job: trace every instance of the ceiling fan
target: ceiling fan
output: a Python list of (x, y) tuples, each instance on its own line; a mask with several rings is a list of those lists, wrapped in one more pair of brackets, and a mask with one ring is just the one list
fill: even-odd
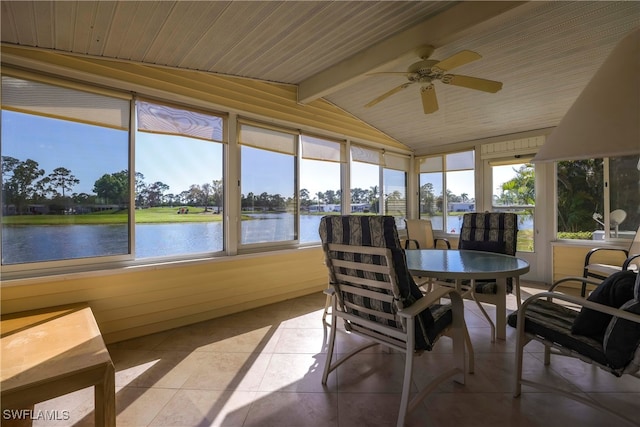
[(502, 83), (495, 81), (469, 76), (452, 74), (446, 74), (449, 70), (471, 62), (480, 59), (481, 55), (473, 51), (463, 50), (441, 61), (429, 59), (434, 50), (434, 46), (422, 46), (417, 52), (421, 60), (409, 66), (406, 72), (385, 72), (373, 73), (369, 75), (404, 75), (409, 81), (396, 87), (367, 103), (364, 107), (371, 107), (382, 101), (393, 94), (397, 93), (415, 83), (419, 82), (424, 113), (429, 114), (439, 110), (433, 82), (439, 79), (443, 83), (493, 93), (499, 91), (502, 87)]

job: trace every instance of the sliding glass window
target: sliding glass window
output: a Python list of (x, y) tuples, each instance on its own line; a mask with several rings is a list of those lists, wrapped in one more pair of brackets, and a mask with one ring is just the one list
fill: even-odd
[(130, 253), (129, 218), (129, 99), (3, 75), (2, 80), (2, 265), (9, 265), (57, 261), (77, 260), (93, 257), (126, 256)]
[(136, 100), (137, 131), (135, 137), (135, 258), (178, 256), (219, 252), (224, 249), (223, 160), (223, 117), (180, 107), (141, 100)]
[(241, 146), (241, 232), (240, 243), (244, 245), (255, 244), (294, 242), (298, 238), (297, 227), (296, 167), (297, 134), (246, 123), (240, 125), (238, 140)]
[(462, 215), (466, 212), (472, 212), (476, 210), (475, 196), (474, 151), (466, 151), (422, 158), (418, 159), (419, 177), (419, 218), (431, 220), (433, 229), (453, 234), (459, 234), (462, 222)]
[(381, 180), (380, 175), (380, 165), (382, 162), (382, 152), (378, 150), (352, 145), (351, 150), (350, 176), (351, 188), (351, 213), (364, 213), (377, 214), (381, 212), (380, 199), (380, 184)]
[(383, 173), (383, 195), (384, 211), (385, 215), (390, 215), (395, 217), (397, 227), (402, 229), (406, 227), (405, 220), (407, 216), (407, 178), (409, 167), (410, 157), (388, 153), (383, 153), (384, 164)]
[(624, 157), (593, 159), (573, 161), (562, 161), (557, 163), (557, 236), (561, 239), (604, 240), (632, 240), (640, 223), (640, 162), (637, 155)]
[(301, 140), (302, 157), (300, 163), (300, 243), (320, 242), (318, 231), (321, 216), (329, 214), (340, 214), (342, 205), (341, 168), (345, 160), (345, 144), (340, 142), (303, 134)]

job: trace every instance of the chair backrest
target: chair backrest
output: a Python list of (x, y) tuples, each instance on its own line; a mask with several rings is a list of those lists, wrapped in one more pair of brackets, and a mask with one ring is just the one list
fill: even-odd
[(431, 249), (435, 247), (435, 241), (431, 221), (422, 219), (405, 219), (407, 235), (407, 239), (416, 242), (419, 249)]
[[(394, 218), (389, 216), (348, 215), (344, 216), (328, 215), (321, 219), (319, 231), (329, 271), (331, 284), (335, 287), (341, 309), (346, 312), (350, 311), (368, 321), (377, 321), (392, 327), (398, 327), (396, 316), (397, 310), (410, 306), (423, 296), (409, 272), (404, 251), (401, 247)], [(431, 350), (433, 344), (438, 337), (433, 335), (434, 318), (429, 310), (424, 310), (415, 321), (415, 349)], [(331, 244), (385, 248), (385, 255), (375, 254), (353, 254), (347, 251), (339, 251), (329, 248)], [(389, 271), (370, 272), (364, 273), (363, 269), (348, 268), (340, 262), (362, 262), (364, 256), (364, 262), (374, 265), (384, 265)], [(353, 292), (353, 287), (360, 287), (370, 291), (357, 296)], [(377, 307), (374, 315), (361, 307)], [(358, 282), (363, 277), (372, 281), (367, 285)], [(368, 287), (379, 288), (372, 292)], [(376, 295), (380, 291), (383, 297)], [(389, 298), (394, 302), (388, 304)], [(386, 313), (383, 317), (380, 312)]]
[(462, 227), (460, 233), (458, 248), (465, 249), (485, 251), (505, 254), (510, 255), (515, 255), (517, 247), (517, 234), (518, 230), (517, 221), (517, 215), (513, 213), (497, 212), (486, 212), (482, 213), (464, 213)]
[(629, 256), (631, 256), (640, 254), (640, 226), (639, 226), (637, 231), (636, 232), (633, 240), (629, 249)]

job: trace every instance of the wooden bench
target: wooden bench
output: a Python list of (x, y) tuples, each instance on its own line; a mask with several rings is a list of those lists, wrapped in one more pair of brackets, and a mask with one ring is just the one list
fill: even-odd
[(0, 323), (1, 359), (0, 379), (2, 415), (10, 414), (12, 409), (31, 407), (37, 403), (91, 386), (95, 386), (95, 426), (114, 427), (116, 418), (115, 411), (115, 370), (90, 307), (84, 305), (77, 305), (56, 307), (32, 311), (14, 313), (2, 316)]

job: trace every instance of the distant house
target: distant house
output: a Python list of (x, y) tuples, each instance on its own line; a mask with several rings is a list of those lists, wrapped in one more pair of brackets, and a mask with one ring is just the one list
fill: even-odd
[(475, 210), (475, 203), (473, 202), (453, 202), (448, 204), (448, 211), (451, 212), (471, 212)]
[(323, 205), (310, 205), (309, 208), (309, 212), (341, 212), (341, 205), (339, 204), (325, 204)]

